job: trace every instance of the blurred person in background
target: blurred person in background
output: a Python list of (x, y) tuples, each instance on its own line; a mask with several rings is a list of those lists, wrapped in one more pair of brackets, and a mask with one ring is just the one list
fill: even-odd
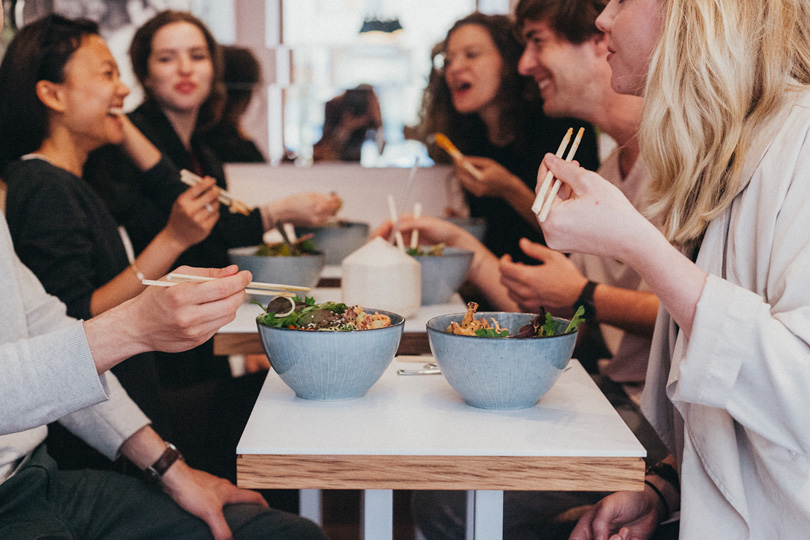
[(361, 161), (361, 148), (366, 141), (373, 141), (378, 154), (382, 153), (384, 146), (384, 135), (381, 111), (378, 97), (370, 85), (361, 84), (326, 102), (322, 137), (313, 147), (313, 160), (318, 161)]
[(234, 46), (223, 46), (224, 72), (223, 76), (226, 92), (225, 102), (220, 121), (202, 137), (223, 163), (257, 163), (266, 162), (265, 157), (243, 129), (241, 121), (261, 83), (261, 69), (258, 61), (250, 49)]

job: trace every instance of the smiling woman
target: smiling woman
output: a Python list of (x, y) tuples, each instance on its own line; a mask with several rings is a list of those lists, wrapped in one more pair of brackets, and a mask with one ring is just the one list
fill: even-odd
[[(130, 264), (113, 218), (82, 178), (82, 168), (89, 153), (102, 145), (121, 144), (142, 170), (142, 176), (174, 174), (172, 169), (124, 116), (117, 114), (129, 89), (120, 81), (117, 65), (94, 23), (51, 15), (21, 29), (9, 46), (0, 68), (0, 154), (3, 178), (8, 184), (6, 214), (15, 249), (23, 263), (35, 273), (48, 292), (64, 301), (70, 316), (87, 320), (142, 293), (141, 277), (156, 278), (166, 273), (180, 253), (209, 234), (217, 218), (205, 209), (205, 204), (218, 205), (212, 180), (188, 190), (177, 201), (168, 223), (145, 251)], [(136, 357), (112, 369), (130, 395), (153, 418), (156, 429), (165, 433), (168, 429), (157, 392), (155, 359), (151, 353)], [(74, 460), (85, 454), (81, 450), (66, 451)], [(49, 447), (58, 455), (60, 445), (51, 440)]]

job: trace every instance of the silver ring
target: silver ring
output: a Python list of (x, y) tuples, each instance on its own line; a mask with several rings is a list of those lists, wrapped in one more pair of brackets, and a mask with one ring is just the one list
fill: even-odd
[(206, 203), (205, 205), (205, 209), (210, 213), (213, 213), (214, 210), (211, 204), (210, 203)]

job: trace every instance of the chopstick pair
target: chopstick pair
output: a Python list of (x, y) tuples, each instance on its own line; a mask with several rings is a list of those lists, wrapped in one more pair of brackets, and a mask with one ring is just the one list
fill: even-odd
[(455, 160), (459, 161), (464, 168), (477, 180), (483, 180), (483, 173), (468, 161), (467, 162), (466, 158), (450, 140), (447, 136), (441, 133), (436, 133), (431, 136), (436, 143), (436, 144), (448, 153)]
[[(281, 297), (292, 297), (296, 296), (296, 292), (306, 292), (310, 291), (310, 287), (291, 286), (287, 285), (259, 282), (250, 282), (245, 290), (249, 294)], [(218, 278), (188, 275), (184, 274), (172, 273), (167, 276), (167, 281), (142, 279), (142, 284), (149, 286), (156, 286), (169, 287), (189, 282), (203, 282), (212, 281)]]
[(395, 240), (396, 245), (402, 252), (406, 251), (403, 237), (401, 233), (398, 229), (398, 216), (394, 199), (393, 194), (388, 194), (387, 198), (388, 202), (390, 218), (392, 222), (392, 230)]
[[(233, 197), (230, 193), (223, 189), (216, 186), (214, 188), (217, 192), (219, 201), (229, 207), (231, 212), (245, 215), (249, 215), (252, 210), (250, 207), (243, 202)], [(186, 169), (182, 169), (180, 172), (182, 182), (187, 185), (192, 186), (199, 182), (203, 178)]]
[[(532, 210), (537, 216), (539, 222), (544, 222), (550, 210), (551, 205), (560, 187), (561, 183), (559, 179), (554, 178), (553, 173), (549, 170), (546, 174), (538, 191), (533, 205)], [(564, 161), (572, 161), (584, 134), (584, 128), (580, 127)], [(557, 158), (561, 158), (570, 140), (573, 133), (573, 128), (569, 128), (566, 133), (556, 153)], [(555, 182), (552, 184), (552, 178)]]

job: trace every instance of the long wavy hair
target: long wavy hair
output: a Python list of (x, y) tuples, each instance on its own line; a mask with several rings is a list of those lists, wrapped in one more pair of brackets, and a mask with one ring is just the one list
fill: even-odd
[(730, 204), (741, 186), (741, 173), (752, 138), (765, 119), (782, 105), (792, 86), (810, 84), (810, 4), (805, 0), (770, 0), (763, 2), (732, 0), (667, 0), (662, 38), (652, 57), (645, 94), (645, 109), (639, 137), (643, 157), (653, 176), (653, 203), (648, 213), (658, 217), (669, 240), (681, 246), (694, 245), (702, 235), (709, 221), (721, 214)]
[[(504, 15), (488, 15), (475, 12), (458, 21), (450, 28), (444, 41), (434, 49), (434, 56), (445, 52), (447, 43), (454, 32), (466, 25), (478, 25), (489, 33), (502, 59), (501, 83), (498, 96), (501, 113), (500, 121), (506, 132), (521, 133), (526, 132), (526, 122), (542, 108), (537, 87), (533, 80), (519, 75), (517, 67), (524, 46), (510, 18)], [(488, 138), (487, 128), (477, 113), (460, 114), (453, 105), (450, 91), (441, 68), (434, 65), (427, 87), (423, 94), (418, 135), (424, 142), (431, 133), (441, 132), (448, 136), (462, 152), (478, 142)], [(434, 152), (431, 147), (431, 154), (437, 161), (450, 162), (449, 158), (442, 152)], [(525, 141), (525, 137), (516, 137), (515, 142), (519, 149)]]
[(149, 71), (148, 66), (155, 34), (163, 27), (173, 23), (184, 22), (194, 25), (201, 31), (208, 47), (213, 66), (213, 76), (211, 90), (207, 98), (201, 105), (199, 110), (196, 128), (196, 132), (206, 132), (216, 125), (221, 117), (225, 100), (224, 69), (223, 55), (221, 48), (206, 25), (199, 19), (190, 13), (184, 11), (166, 10), (157, 14), (145, 23), (136, 31), (129, 49), (130, 58), (134, 74), (143, 88), (148, 100), (159, 103), (157, 99), (151, 92), (144, 83), (149, 77)]
[(100, 35), (96, 22), (84, 19), (68, 19), (59, 15), (51, 14), (23, 27), (10, 43), (0, 66), (0, 152), (0, 170), (21, 157), (38, 149), (49, 134), (49, 110), (39, 98), (36, 89), (37, 82), (43, 80), (59, 83), (65, 82), (65, 66), (87, 36)]

